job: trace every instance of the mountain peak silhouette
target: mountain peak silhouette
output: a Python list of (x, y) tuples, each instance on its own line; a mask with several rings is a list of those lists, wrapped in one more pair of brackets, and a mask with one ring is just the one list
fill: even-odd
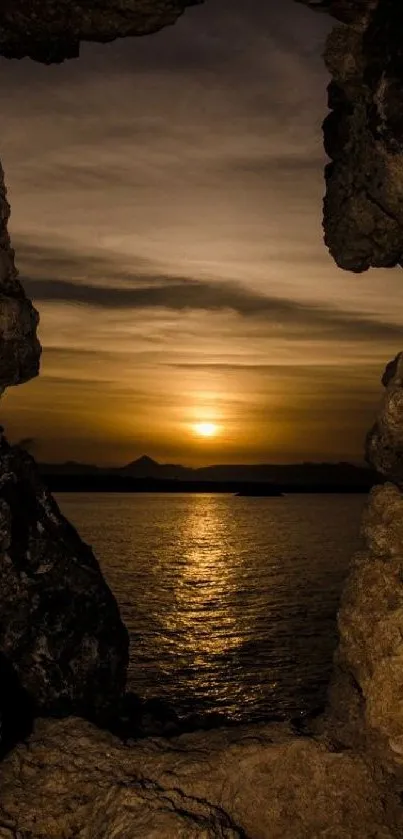
[(149, 456), (145, 454), (143, 454), (143, 455), (131, 462), (129, 465), (134, 466), (134, 465), (139, 466), (159, 466), (160, 464), (155, 460)]

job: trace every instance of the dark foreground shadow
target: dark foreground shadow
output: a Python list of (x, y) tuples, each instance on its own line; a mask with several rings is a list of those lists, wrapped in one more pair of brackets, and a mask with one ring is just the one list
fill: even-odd
[(16, 671), (4, 655), (0, 653), (0, 759), (18, 743), (27, 738), (32, 732), (35, 713), (35, 703), (21, 684)]
[[(121, 699), (115, 716), (109, 719), (105, 727), (122, 740), (125, 741), (157, 736), (166, 738), (175, 737), (181, 734), (199, 731), (207, 731), (222, 728), (238, 727), (241, 723), (218, 712), (206, 714), (195, 711), (184, 717), (178, 716), (173, 707), (164, 700), (157, 698), (144, 700), (132, 692), (127, 692)], [(311, 727), (323, 712), (325, 708), (321, 706), (308, 713), (302, 713), (297, 717), (290, 718), (283, 715), (272, 715), (268, 718), (253, 721), (262, 724), (281, 722), (288, 722), (296, 735), (306, 736), (309, 732)]]

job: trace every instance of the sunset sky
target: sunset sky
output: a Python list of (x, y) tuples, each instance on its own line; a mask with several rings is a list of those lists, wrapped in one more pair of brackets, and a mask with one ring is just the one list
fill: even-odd
[[(122, 464), (145, 452), (156, 458), (198, 465), (217, 462), (274, 462), (361, 459), (363, 436), (372, 420), (380, 393), (379, 378), (387, 360), (403, 347), (403, 284), (400, 270), (374, 271), (359, 276), (342, 272), (333, 263), (322, 242), (323, 149), (320, 125), (326, 111), (326, 73), (320, 56), (330, 20), (288, 0), (213, 0), (190, 10), (175, 26), (147, 38), (83, 47), (81, 59), (49, 68), (27, 61), (0, 61), (1, 151), (12, 209), (10, 230), (21, 276), (41, 315), (40, 337), (44, 348), (41, 378), (9, 391), (3, 399), (3, 421), (11, 439), (34, 437), (36, 458)], [(194, 423), (217, 423), (219, 434), (208, 439), (194, 433)]]

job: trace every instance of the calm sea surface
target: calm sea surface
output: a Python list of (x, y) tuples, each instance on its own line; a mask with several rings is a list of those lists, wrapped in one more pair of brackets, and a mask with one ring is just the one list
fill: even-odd
[(92, 545), (117, 600), (131, 639), (130, 688), (145, 698), (160, 697), (170, 702), (179, 714), (220, 712), (234, 721), (258, 720), (276, 715), (288, 717), (315, 708), (323, 702), (336, 638), (335, 619), (339, 596), (352, 552), (359, 546), (358, 526), (365, 495), (292, 495), (281, 498), (242, 498), (229, 495), (107, 494), (61, 494), (57, 495), (62, 511), (75, 524), (84, 540)]

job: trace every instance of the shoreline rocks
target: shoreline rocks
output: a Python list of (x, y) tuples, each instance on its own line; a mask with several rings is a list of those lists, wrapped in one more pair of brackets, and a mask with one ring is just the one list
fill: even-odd
[[(39, 713), (63, 714), (76, 713), (103, 724), (114, 714), (125, 687), (128, 658), (128, 633), (121, 620), (117, 604), (103, 577), (98, 564), (89, 546), (82, 542), (77, 532), (62, 515), (55, 501), (42, 484), (33, 458), (18, 446), (11, 446), (2, 436), (0, 443), (0, 652), (14, 669), (24, 690), (35, 703)], [(1, 693), (7, 690), (7, 683), (0, 686)]]

